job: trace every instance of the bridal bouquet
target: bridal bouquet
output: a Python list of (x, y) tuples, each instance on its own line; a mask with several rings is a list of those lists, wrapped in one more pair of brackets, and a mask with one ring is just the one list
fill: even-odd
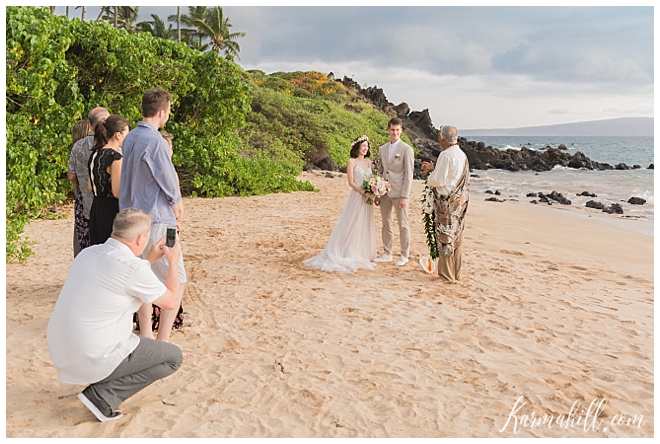
[[(365, 179), (362, 185), (363, 191), (373, 193), (376, 197), (375, 199), (377, 203), (381, 196), (385, 195), (391, 188), (390, 184), (385, 180), (381, 177), (377, 175), (372, 175)], [(369, 197), (366, 202), (367, 204), (372, 205), (375, 201)]]

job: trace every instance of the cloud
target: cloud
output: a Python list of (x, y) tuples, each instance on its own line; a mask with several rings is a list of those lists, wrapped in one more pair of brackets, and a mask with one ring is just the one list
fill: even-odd
[[(435, 124), (452, 123), (464, 128), (515, 127), (569, 122), (578, 115), (582, 120), (639, 115), (652, 116), (654, 99), (653, 7), (283, 7), (225, 6), (223, 11), (232, 21), (234, 31), (244, 31), (247, 35), (238, 41), (241, 47), (240, 65), (246, 69), (260, 69), (268, 73), (279, 71), (314, 70), (327, 73), (331, 71), (339, 78), (346, 75), (363, 85), (380, 86), (392, 103), (407, 102), (413, 110), (429, 109)], [(141, 20), (152, 13), (165, 17), (176, 12), (176, 7), (145, 7), (140, 8)]]
[[(534, 8), (442, 7), (294, 7), (246, 8), (226, 7), (237, 27), (245, 25), (247, 34), (244, 46), (245, 60), (267, 62), (277, 61), (300, 62), (320, 60), (327, 62), (365, 62), (377, 69), (393, 66), (410, 67), (441, 75), (469, 76), (496, 73), (527, 75), (543, 80), (581, 83), (619, 81), (637, 84), (653, 83), (653, 8), (612, 8), (538, 7)], [(260, 22), (255, 27), (239, 18), (259, 14)], [(252, 34), (257, 36), (259, 44), (247, 39)]]

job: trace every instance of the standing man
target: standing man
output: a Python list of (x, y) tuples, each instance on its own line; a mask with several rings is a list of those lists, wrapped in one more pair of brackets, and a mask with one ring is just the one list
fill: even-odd
[[(136, 336), (132, 332), (132, 317), (135, 310), (143, 303), (155, 302), (162, 307), (176, 308), (179, 300), (179, 279), (177, 265), (180, 249), (178, 241), (172, 248), (166, 248), (163, 237), (151, 247), (146, 261), (138, 257), (144, 252), (150, 237), (151, 215), (131, 207), (118, 213), (115, 218), (111, 237), (103, 244), (95, 245), (83, 250), (72, 263), (47, 327), (47, 344), (59, 379), (68, 384), (90, 384), (77, 396), (99, 421), (117, 420), (123, 416), (116, 410), (123, 401), (157, 380), (167, 377), (178, 369), (182, 362), (182, 351), (175, 345)], [(155, 275), (149, 265), (164, 255), (172, 263), (164, 285)]]
[(460, 277), (462, 258), (462, 246), (464, 223), (469, 201), (469, 163), (466, 155), (458, 145), (458, 132), (456, 127), (446, 125), (441, 127), (439, 134), (439, 142), (443, 150), (438, 157), (435, 169), (432, 163), (423, 162), (421, 168), (422, 174), (426, 174), (430, 171), (426, 184), (434, 190), (435, 231), (437, 248), (439, 255), (437, 267), (440, 281), (449, 282), (458, 281)]
[(94, 128), (99, 122), (103, 121), (110, 115), (106, 108), (100, 107), (96, 107), (89, 112), (88, 119), (91, 129), (87, 136), (79, 140), (73, 145), (68, 163), (67, 176), (77, 190), (75, 209), (75, 223), (74, 228), (78, 241), (78, 250), (74, 249), (74, 259), (81, 250), (90, 246), (89, 229), (89, 221), (93, 199), (93, 195), (88, 188), (89, 171), (88, 166), (88, 160), (92, 153), (91, 149), (94, 144)]
[[(152, 215), (151, 235), (147, 249), (165, 235), (168, 226), (176, 226), (180, 231), (183, 208), (177, 175), (169, 154), (169, 145), (157, 130), (163, 127), (168, 120), (171, 109), (171, 96), (169, 92), (155, 87), (145, 91), (142, 99), (143, 119), (124, 139), (122, 149), (124, 158), (122, 167), (119, 206), (120, 210), (131, 207), (140, 209)], [(182, 255), (177, 258), (180, 282), (179, 304), (174, 310), (165, 309), (161, 311), (157, 340), (169, 342), (171, 330), (179, 308), (187, 279)], [(140, 336), (153, 338), (151, 318), (152, 310), (151, 304), (143, 304), (138, 311), (138, 319), (140, 327)], [(151, 265), (154, 272), (162, 282), (165, 282), (169, 265), (167, 257), (163, 257)]]
[(391, 186), (390, 192), (380, 198), (380, 208), (382, 219), (382, 234), (384, 253), (374, 262), (387, 262), (392, 261), (393, 232), (392, 225), (392, 208), (395, 208), (399, 230), (401, 246), (401, 256), (395, 265), (402, 266), (408, 262), (410, 243), (410, 230), (408, 220), (408, 200), (412, 185), (414, 162), (414, 153), (412, 148), (400, 139), (402, 131), (402, 121), (398, 118), (392, 118), (388, 123), (389, 142), (379, 148), (380, 161), (378, 165), (378, 171), (383, 178), (388, 181)]

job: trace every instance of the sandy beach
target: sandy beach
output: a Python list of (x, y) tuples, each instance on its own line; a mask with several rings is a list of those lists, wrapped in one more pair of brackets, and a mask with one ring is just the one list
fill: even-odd
[[(100, 424), (75, 396), (84, 388), (59, 382), (46, 345), (46, 326), (72, 259), (73, 207), (62, 207), (69, 219), (34, 221), (25, 228), (35, 253), (26, 263), (6, 265), (6, 437), (654, 437), (653, 310), (653, 238), (605, 221), (613, 216), (512, 202), (485, 202), (486, 194), (473, 192), (466, 221), (462, 283), (436, 284), (418, 267), (419, 256), (428, 254), (418, 198), (411, 200), (412, 259), (404, 268), (388, 263), (352, 274), (326, 273), (305, 267), (301, 262), (324, 248), (348, 192), (346, 178), (315, 172), (302, 174), (321, 191), (238, 198), (186, 199), (182, 242), (189, 280), (184, 297), (185, 329), (173, 331), (172, 342), (193, 355), (176, 374), (145, 389), (121, 405), (122, 420)], [(565, 415), (561, 423), (529, 423), (532, 417)], [(380, 215), (377, 211), (378, 253), (382, 251)], [(424, 184), (414, 181), (414, 197), (419, 196)], [(396, 235), (394, 255), (399, 253)]]

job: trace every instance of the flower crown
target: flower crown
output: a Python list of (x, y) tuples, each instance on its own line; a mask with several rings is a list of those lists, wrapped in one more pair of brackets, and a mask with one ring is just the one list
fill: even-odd
[(362, 135), (354, 140), (351, 145), (353, 146), (357, 144), (361, 143), (365, 141), (368, 141), (369, 139), (367, 135)]

